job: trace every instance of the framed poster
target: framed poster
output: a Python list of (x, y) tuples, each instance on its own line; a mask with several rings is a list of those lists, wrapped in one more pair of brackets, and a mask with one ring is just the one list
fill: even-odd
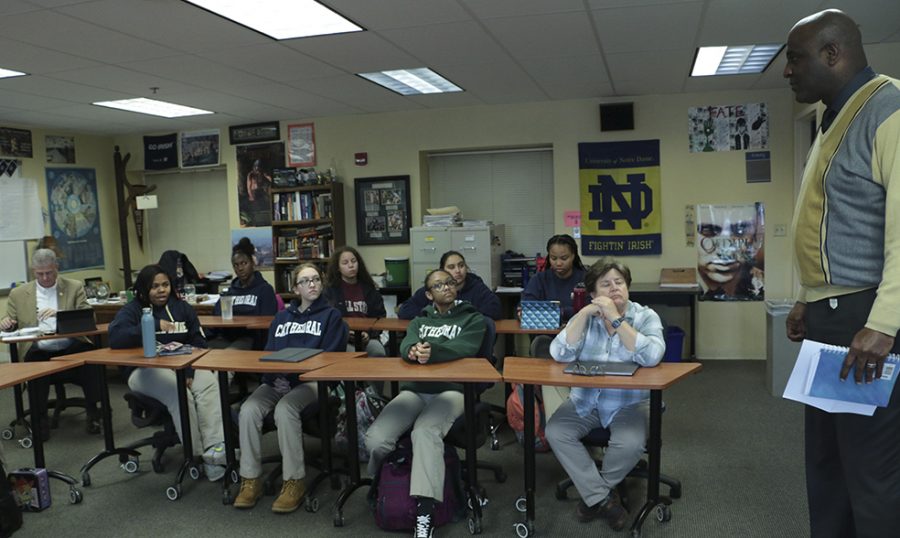
[(229, 143), (232, 145), (252, 143), (274, 141), (280, 140), (280, 130), (278, 121), (251, 124), (246, 124), (233, 126), (229, 126)]
[(307, 123), (305, 124), (296, 124), (288, 126), (288, 134), (289, 160), (288, 165), (292, 167), (312, 167), (316, 165), (316, 156), (314, 123)]
[(59, 259), (60, 271), (64, 272), (89, 268), (104, 267), (104, 259), (98, 201), (98, 195), (95, 170), (84, 168), (46, 168), (46, 188), (49, 204), (50, 228), (52, 235), (56, 240), (62, 255)]
[(285, 158), (283, 142), (272, 142), (263, 144), (241, 146), (236, 149), (236, 154), (238, 177), (238, 195), (240, 224), (241, 228), (270, 226), (272, 218), (272, 203), (271, 190), (273, 181), (272, 176), (274, 169), (283, 167)]
[(220, 133), (218, 129), (187, 132), (180, 133), (180, 162), (182, 168), (215, 166), (219, 164), (219, 145)]
[(0, 127), (0, 155), (8, 157), (33, 158), (32, 145), (32, 134), (30, 130)]
[(411, 226), (410, 177), (406, 175), (365, 178), (355, 178), (357, 245), (404, 244), (409, 244), (409, 230)]

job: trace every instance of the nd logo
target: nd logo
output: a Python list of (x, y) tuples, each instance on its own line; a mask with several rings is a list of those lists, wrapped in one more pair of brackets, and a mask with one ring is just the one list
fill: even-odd
[[(646, 218), (653, 210), (652, 191), (646, 183), (644, 174), (627, 174), (627, 184), (618, 185), (610, 175), (597, 175), (597, 185), (587, 186), (592, 198), (592, 206), (589, 215), (590, 219), (597, 221), (599, 230), (615, 230), (615, 220), (624, 220), (634, 229), (640, 229), (642, 219)], [(613, 200), (620, 210), (613, 211)]]

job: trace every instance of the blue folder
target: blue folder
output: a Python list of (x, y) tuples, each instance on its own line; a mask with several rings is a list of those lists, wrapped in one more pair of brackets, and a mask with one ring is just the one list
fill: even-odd
[(839, 379), (839, 375), (843, 362), (847, 355), (847, 351), (830, 348), (823, 348), (820, 352), (818, 362), (814, 376), (809, 387), (809, 396), (887, 407), (897, 378), (897, 367), (900, 363), (900, 359), (895, 355), (889, 355), (885, 361), (881, 378), (877, 378), (871, 383), (857, 384), (854, 379), (854, 372), (852, 368), (845, 382)]

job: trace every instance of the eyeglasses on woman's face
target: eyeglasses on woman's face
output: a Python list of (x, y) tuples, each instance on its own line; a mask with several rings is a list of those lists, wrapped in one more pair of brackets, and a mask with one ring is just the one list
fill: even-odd
[(296, 281), (296, 286), (305, 288), (310, 286), (312, 284), (319, 285), (321, 282), (321, 278), (317, 276), (316, 277), (306, 278), (301, 278)]

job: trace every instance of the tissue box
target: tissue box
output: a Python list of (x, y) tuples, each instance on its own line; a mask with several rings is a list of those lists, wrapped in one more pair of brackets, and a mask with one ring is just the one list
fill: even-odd
[(45, 468), (25, 468), (10, 472), (8, 476), (16, 501), (22, 510), (31, 511), (41, 511), (51, 506), (51, 497), (48, 474)]

